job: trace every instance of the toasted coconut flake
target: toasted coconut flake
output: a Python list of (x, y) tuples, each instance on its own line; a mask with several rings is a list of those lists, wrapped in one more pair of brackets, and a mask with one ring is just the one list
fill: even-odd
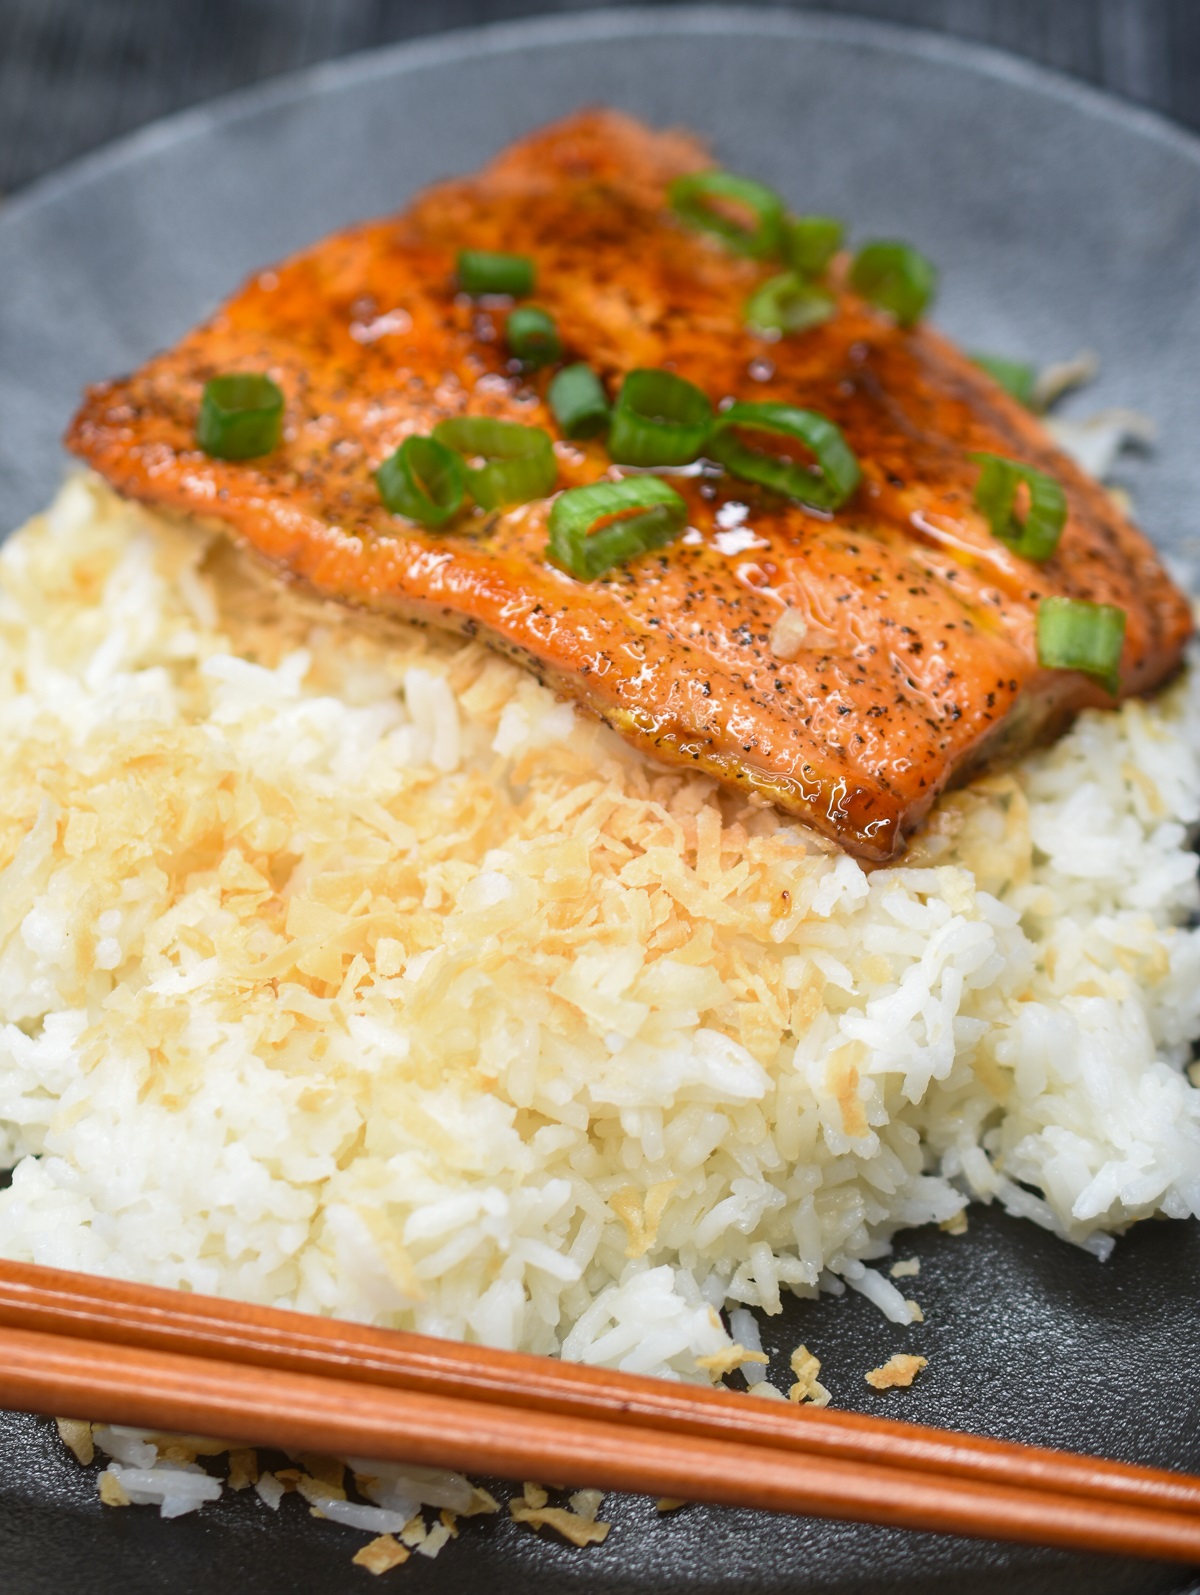
[(767, 1366), (769, 1359), (765, 1352), (748, 1349), (736, 1341), (728, 1346), (712, 1354), (697, 1357), (695, 1361), (697, 1367), (707, 1372), (716, 1381), (746, 1364)]
[(517, 1521), (525, 1523), (535, 1531), (544, 1526), (552, 1527), (571, 1543), (579, 1547), (602, 1543), (610, 1532), (611, 1524), (586, 1519), (564, 1508), (544, 1506), (540, 1508), (531, 1507), (515, 1497), (509, 1504), (511, 1515)]
[(474, 1486), (471, 1504), (459, 1514), (466, 1517), (487, 1514), (494, 1514), (500, 1510), (500, 1503), (485, 1489), (479, 1486)]
[(99, 1498), (104, 1505), (112, 1507), (125, 1507), (131, 1505), (131, 1501), (120, 1480), (110, 1469), (106, 1469), (99, 1475), (98, 1484)]
[(603, 1501), (603, 1492), (596, 1489), (584, 1489), (569, 1495), (569, 1505), (578, 1515), (590, 1521), (595, 1521)]
[(651, 1184), (643, 1197), (636, 1187), (625, 1187), (610, 1198), (609, 1205), (625, 1225), (629, 1237), (625, 1254), (630, 1259), (640, 1258), (650, 1251), (656, 1242), (660, 1223), (671, 1194), (678, 1184), (678, 1180), (671, 1179)]
[(229, 1452), (229, 1470), (227, 1479), (228, 1487), (236, 1492), (257, 1484), (259, 1477), (259, 1472), (257, 1452), (253, 1449), (240, 1448)]
[(91, 1424), (84, 1420), (59, 1418), (55, 1421), (61, 1440), (83, 1466), (89, 1466), (94, 1459), (95, 1451)]
[(402, 1541), (407, 1547), (415, 1548), (422, 1544), (428, 1532), (423, 1515), (419, 1510), (406, 1524), (401, 1534)]
[(1099, 356), (1093, 351), (1085, 349), (1068, 359), (1050, 364), (1042, 369), (1035, 380), (1032, 397), (1032, 407), (1039, 411), (1047, 410), (1069, 391), (1094, 381), (1100, 370)]
[(545, 1506), (550, 1498), (546, 1489), (539, 1483), (532, 1481), (526, 1481), (523, 1485), (523, 1497), (525, 1504), (532, 1508), (537, 1509)]
[(805, 1403), (820, 1407), (828, 1405), (831, 1398), (828, 1389), (821, 1384), (818, 1378), (822, 1363), (802, 1344), (791, 1354), (790, 1365), (796, 1381), (788, 1392), (788, 1399), (796, 1404)]
[(354, 1564), (365, 1568), (373, 1574), (380, 1575), (409, 1560), (411, 1552), (400, 1544), (391, 1533), (377, 1537), (359, 1549), (351, 1559)]
[(1147, 449), (1153, 445), (1157, 434), (1156, 425), (1150, 417), (1129, 409), (1109, 408), (1081, 420), (1056, 418), (1046, 423), (1056, 441), (1085, 472), (1099, 480), (1104, 480), (1110, 475), (1121, 453), (1128, 447)]
[(432, 1526), (424, 1538), (416, 1546), (417, 1554), (434, 1560), (452, 1536), (452, 1528), (443, 1520)]
[(298, 1454), (298, 1459), (311, 1477), (345, 1495), (344, 1484), (346, 1466), (343, 1460), (320, 1454), (304, 1452)]
[(911, 1385), (919, 1372), (927, 1366), (928, 1361), (924, 1356), (896, 1353), (881, 1366), (868, 1372), (865, 1376), (866, 1382), (878, 1391), (893, 1388), (905, 1388)]
[(346, 1501), (346, 1490), (340, 1486), (331, 1485), (311, 1477), (303, 1473), (296, 1482), (296, 1490), (315, 1510), (332, 1500)]
[(169, 1448), (176, 1448), (180, 1457), (189, 1452), (191, 1461), (200, 1456), (215, 1457), (237, 1448), (237, 1443), (226, 1439), (162, 1432), (149, 1432), (146, 1437), (164, 1457)]

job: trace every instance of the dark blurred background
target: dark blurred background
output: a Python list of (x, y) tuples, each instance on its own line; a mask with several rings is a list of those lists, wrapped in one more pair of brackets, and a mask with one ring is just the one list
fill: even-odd
[[(451, 28), (546, 12), (591, 9), (598, 0), (321, 0), (0, 0), (0, 193), (10, 192), (63, 162), (149, 120), (241, 85), (367, 47)], [(1092, 82), (1200, 129), (1200, 0), (774, 0), (794, 8), (883, 19), (993, 44)]]

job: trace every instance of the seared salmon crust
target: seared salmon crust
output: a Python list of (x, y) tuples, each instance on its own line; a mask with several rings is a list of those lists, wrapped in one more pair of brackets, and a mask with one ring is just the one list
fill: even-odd
[[(774, 270), (682, 225), (665, 200), (671, 179), (712, 164), (695, 140), (600, 111), (583, 113), (521, 141), (478, 175), (433, 188), (400, 217), (353, 227), (254, 277), (214, 318), (131, 376), (90, 389), (67, 443), (126, 496), (219, 524), (288, 577), (338, 601), (480, 635), (658, 759), (707, 771), (727, 785), (754, 789), (867, 859), (889, 858), (946, 785), (1061, 729), (1079, 708), (1113, 702), (1088, 676), (1039, 667), (1035, 631), (1039, 599), (1056, 594), (1121, 606), (1128, 618), (1121, 672), (1122, 693), (1146, 693), (1174, 672), (1191, 629), (1190, 609), (1147, 541), (1106, 493), (1058, 450), (1037, 420), (928, 325), (906, 330), (846, 290), (834, 266), (839, 311), (826, 325), (770, 343), (744, 326), (745, 299)], [(509, 301), (467, 298), (456, 286), (455, 257), (464, 248), (523, 253), (537, 263), (536, 303), (555, 317), (568, 360), (587, 360), (614, 393), (629, 369), (666, 366), (703, 388), (713, 402), (776, 400), (822, 413), (841, 427), (864, 473), (856, 494), (833, 516), (806, 509), (726, 475), (671, 476), (688, 505), (689, 528), (677, 542), (584, 583), (546, 560), (548, 499), (500, 513), (469, 510), (445, 531), (427, 532), (383, 507), (372, 473), (403, 440), (452, 415), (487, 415), (543, 427), (555, 437), (560, 489), (614, 473), (603, 443), (562, 441), (545, 400), (550, 371), (528, 372), (507, 357), (503, 336)], [(999, 453), (1053, 475), (1065, 489), (1070, 513), (1056, 553), (1039, 566), (1010, 551), (974, 506), (975, 451)], [(204, 382), (240, 370), (269, 373), (287, 397), (283, 443), (269, 455), (238, 463), (208, 457), (194, 440)], [(786, 649), (775, 626), (784, 609), (797, 611)]]

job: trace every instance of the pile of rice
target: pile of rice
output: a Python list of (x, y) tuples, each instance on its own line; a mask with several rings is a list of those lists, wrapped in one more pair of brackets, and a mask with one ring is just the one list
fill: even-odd
[(1200, 672), (1187, 675), (1156, 701), (1087, 715), (1055, 746), (946, 800), (899, 864), (869, 870), (767, 807), (652, 765), (478, 644), (337, 612), (277, 587), (224, 544), (124, 504), (91, 479), (78, 478), (0, 553), (0, 1021), (0, 1159), (14, 1171), (0, 1198), (0, 1254), (687, 1379), (715, 1377), (739, 1357), (715, 1307), (779, 1310), (781, 1294), (853, 1287), (902, 1324), (918, 1312), (880, 1268), (897, 1229), (953, 1219), (970, 1199), (992, 1200), (1105, 1257), (1113, 1232), (1145, 1216), (1200, 1214), (1200, 1096), (1184, 1073), (1200, 1020), (1200, 934), (1187, 925), (1199, 902), (1189, 829), (1200, 815)]

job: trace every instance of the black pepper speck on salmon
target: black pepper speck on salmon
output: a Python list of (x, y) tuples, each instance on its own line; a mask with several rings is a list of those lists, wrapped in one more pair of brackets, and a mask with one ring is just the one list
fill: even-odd
[[(1061, 727), (1081, 707), (1112, 702), (1089, 677), (1039, 667), (1034, 633), (1038, 600), (1052, 593), (1122, 606), (1129, 616), (1120, 676), (1125, 694), (1149, 690), (1175, 670), (1191, 628), (1189, 609), (1146, 540), (1103, 491), (1058, 451), (1040, 424), (928, 326), (907, 331), (842, 289), (832, 322), (770, 344), (743, 326), (744, 300), (772, 270), (682, 226), (665, 202), (671, 178), (711, 164), (695, 141), (605, 112), (584, 113), (520, 142), (478, 176), (434, 188), (401, 217), (350, 228), (255, 278), (208, 323), (130, 377), (90, 389), (68, 443), (127, 496), (217, 522), (288, 575), (327, 597), (476, 634), (523, 662), (655, 758), (709, 772), (732, 787), (755, 789), (863, 856), (888, 858), (946, 784)], [(549, 372), (529, 376), (508, 361), (502, 336), (509, 304), (459, 294), (453, 270), (461, 247), (526, 254), (537, 262), (536, 302), (556, 318), (568, 360), (588, 360), (614, 393), (626, 370), (665, 365), (703, 388), (712, 399), (776, 400), (823, 413), (840, 425), (864, 472), (857, 493), (833, 516), (808, 511), (732, 478), (671, 477), (688, 502), (690, 530), (677, 542), (585, 584), (545, 561), (547, 502), (499, 514), (470, 511), (445, 532), (428, 533), (383, 508), (372, 472), (407, 436), (460, 413), (501, 417), (556, 431), (544, 398)], [(997, 540), (972, 502), (979, 450), (1006, 455), (1056, 476), (1068, 494), (1068, 523), (1053, 558), (1034, 566)], [(237, 463), (208, 458), (193, 441), (205, 380), (232, 371), (269, 372), (287, 396), (284, 442), (269, 456)], [(558, 444), (559, 487), (582, 485), (611, 469), (603, 444)]]

